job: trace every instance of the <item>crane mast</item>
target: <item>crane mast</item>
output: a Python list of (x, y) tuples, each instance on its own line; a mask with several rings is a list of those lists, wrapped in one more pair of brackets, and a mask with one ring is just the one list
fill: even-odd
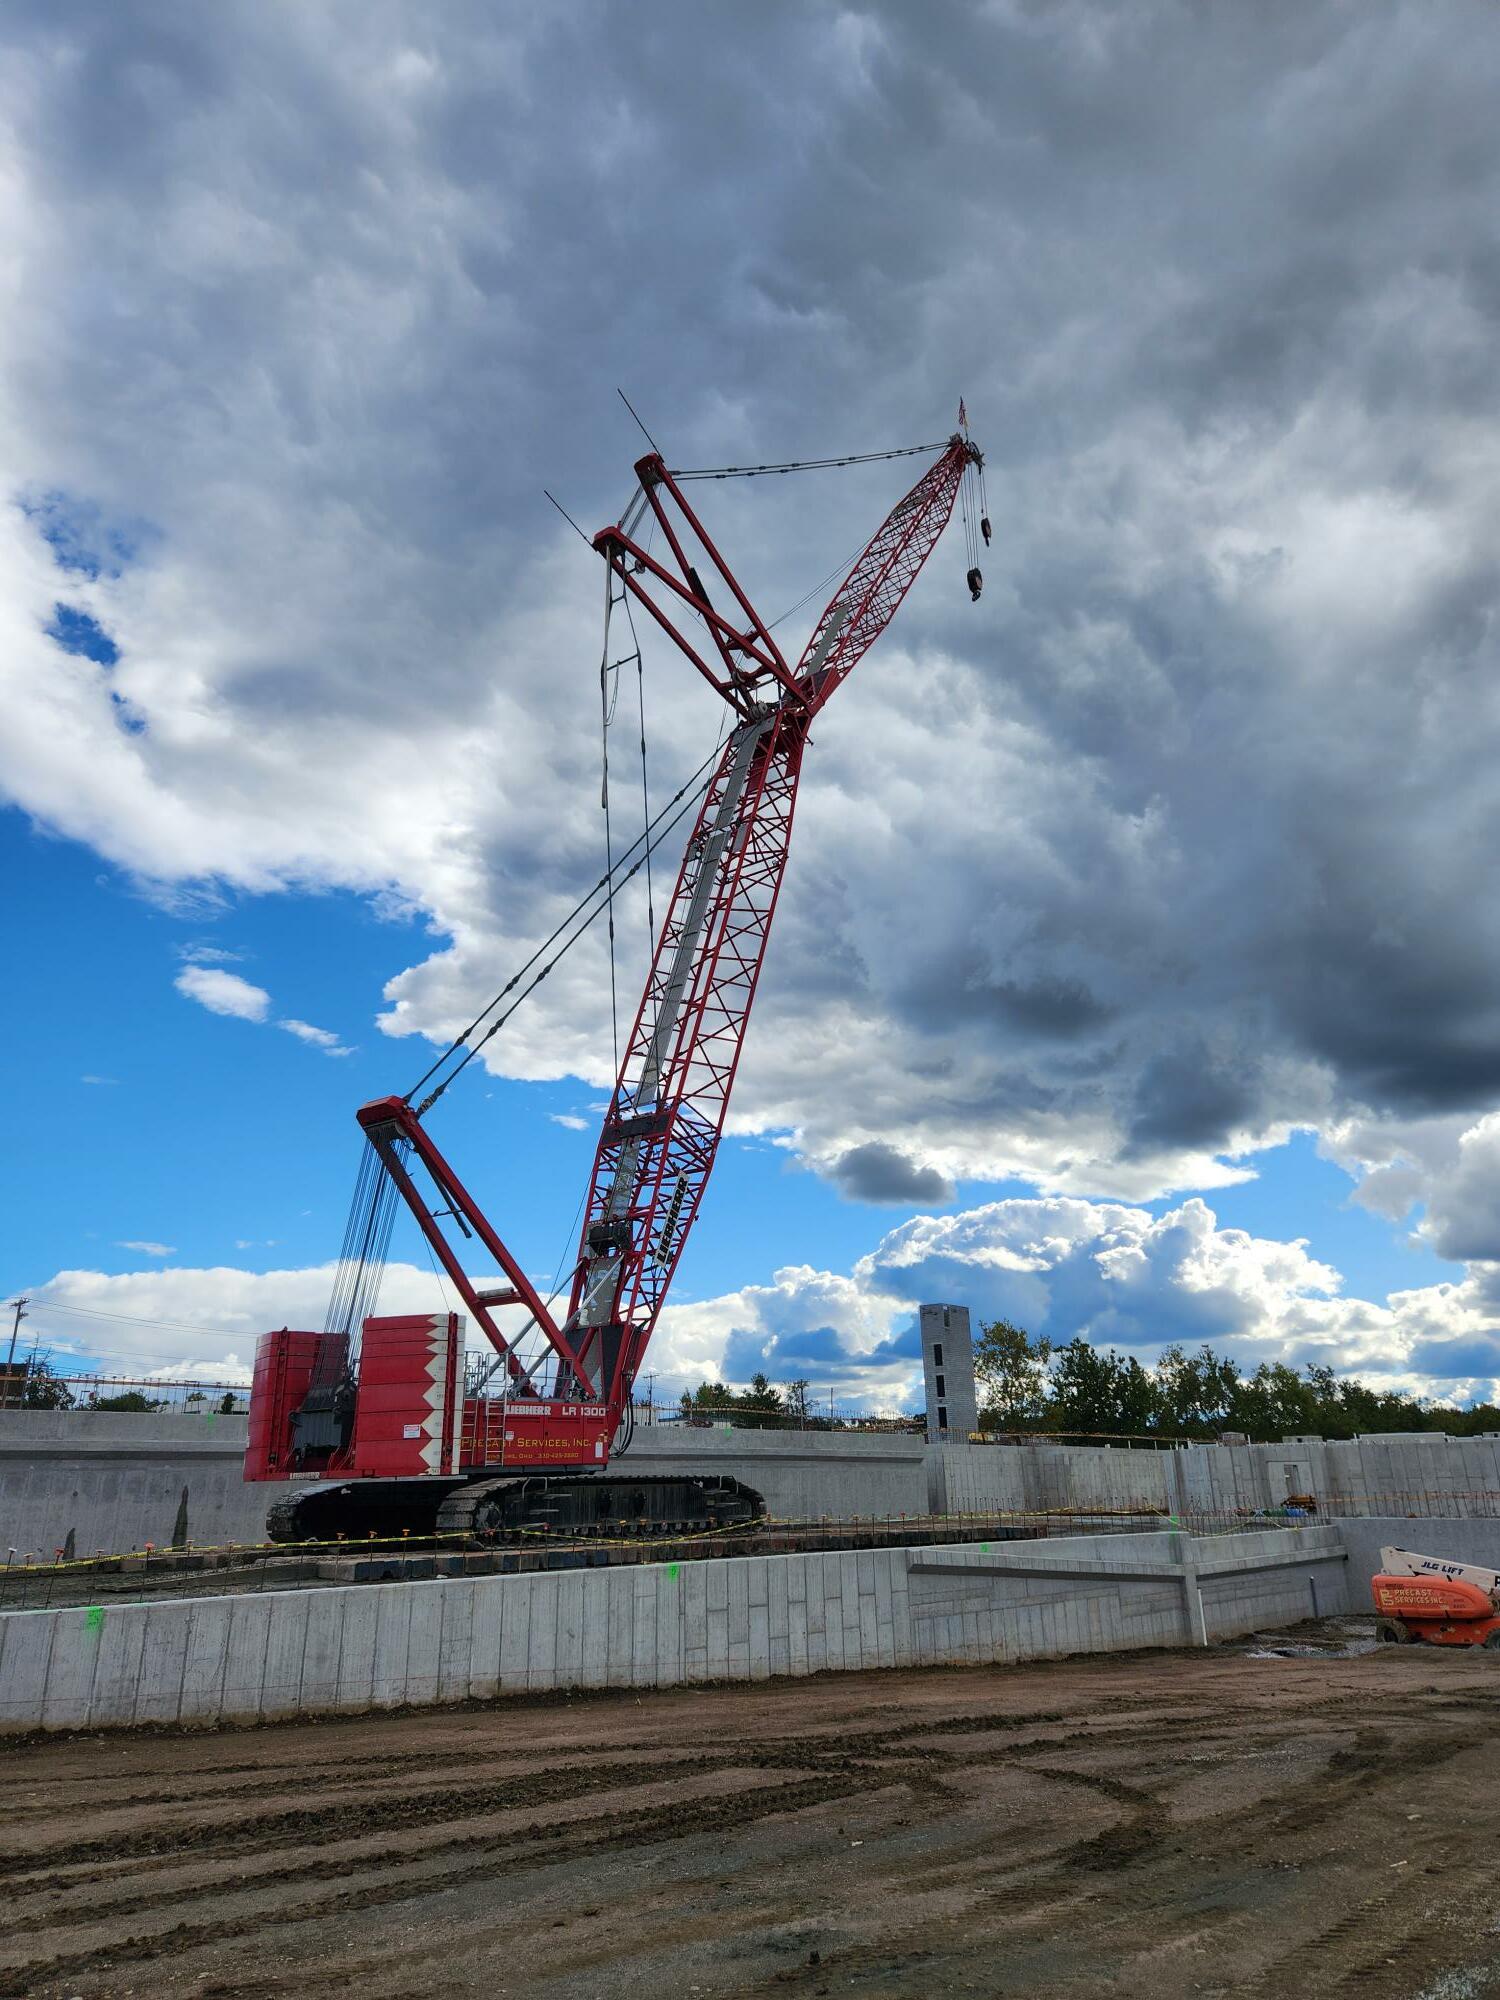
[[(787, 858), (810, 723), (893, 617), (950, 518), (966, 473), (983, 461), (966, 434), (955, 433), (865, 546), (820, 616), (800, 657), (790, 664), (695, 513), (678, 475), (654, 451), (637, 462), (638, 492), (623, 517), (592, 538), (607, 566), (606, 663), (609, 614), (627, 598), (642, 607), (728, 706), (731, 725), (693, 823), (598, 1138), (566, 1309), (559, 1320), (426, 1131), (422, 1116), (447, 1083), (414, 1107), (410, 1097), (377, 1099), (357, 1113), (376, 1162), (357, 1193), (326, 1333), (265, 1335), (259, 1348), (247, 1477), (285, 1477), (289, 1466), (374, 1483), (317, 1488), (281, 1508), (293, 1534), (332, 1520), (389, 1518), (379, 1487), (432, 1486), (439, 1525), (514, 1524), (519, 1480), (482, 1474), (542, 1466), (597, 1473), (627, 1437), (633, 1387), (702, 1200), (722, 1134)], [(487, 1371), (464, 1385), (455, 1314), (389, 1322), (369, 1317), (395, 1199), (401, 1200), (496, 1354)], [(584, 1522), (607, 1518), (611, 1505), (596, 1477), (586, 1500), (554, 1476), (547, 1495)], [(481, 1290), (444, 1223), (482, 1244), (504, 1275), (504, 1285)], [(704, 1519), (739, 1519), (759, 1498), (722, 1480), (698, 1508)], [(523, 1335), (507, 1338), (494, 1312), (515, 1304), (530, 1315)], [(519, 1350), (534, 1328), (551, 1354), (545, 1370)], [(684, 1518), (699, 1502), (676, 1494), (660, 1504)], [(503, 1394), (484, 1393), (503, 1370)]]

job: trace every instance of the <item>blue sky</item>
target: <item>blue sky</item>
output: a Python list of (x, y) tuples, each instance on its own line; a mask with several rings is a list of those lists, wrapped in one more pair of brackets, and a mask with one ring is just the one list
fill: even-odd
[[(935, 1295), (1145, 1354), (1178, 1337), (1462, 1400), (1500, 1392), (1500, 919), (1492, 878), (1499, 758), (1500, 294), (1493, 283), (1500, 36), (1446, 3), (1224, 10), (848, 5), (428, 8), (403, 0), (56, 7), (20, 0), (0, 26), (7, 132), (0, 352), (0, 843), (14, 965), (4, 990), (12, 1136), (3, 1273), (59, 1357), (242, 1373), (263, 1325), (318, 1322), (355, 1162), (354, 1105), (405, 1084), (520, 964), (600, 871), (597, 563), (542, 497), (550, 487), (589, 530), (619, 516), (640, 440), (614, 389), (624, 384), (677, 465), (861, 452), (947, 434), (961, 393), (985, 450), (994, 538), (974, 605), (955, 533), (818, 726), (727, 1145), (652, 1359), (665, 1379), (816, 1364), (831, 1392), (888, 1404), (909, 1396), (912, 1308)], [(434, 1127), (539, 1278), (556, 1267), (588, 1166), (590, 1120), (610, 1077), (607, 965), (592, 934), (438, 1110)], [(698, 489), (710, 527), (763, 611), (775, 616), (855, 551), (905, 487), (908, 462)], [(694, 770), (718, 728), (712, 698), (649, 635), (643, 649), (654, 796)], [(432, 1283), (412, 1243), (396, 1246), (387, 1302), (428, 1302)], [(625, 900), (623, 990), (641, 977), (639, 893)]]
[[(43, 833), (13, 810), (0, 817), (0, 861), (33, 965), (68, 969), (42, 1001), (30, 979), (8, 982), (0, 1012), (7, 1043), (26, 1052), (13, 1094), (12, 1250), (0, 1283), (10, 1294), (68, 1268), (123, 1275), (147, 1268), (235, 1266), (260, 1273), (321, 1264), (337, 1249), (359, 1144), (353, 1107), (415, 1080), (412, 1048), (372, 1028), (385, 981), (423, 947), (419, 918), (381, 913), (350, 894), (187, 896), (179, 907), (150, 894), (76, 842)], [(597, 1094), (578, 1081), (531, 1085), (471, 1072), (444, 1102), (433, 1130), (534, 1274), (549, 1276), (572, 1241), (595, 1134)], [(756, 1286), (777, 1264), (847, 1269), (874, 1247), (895, 1219), (890, 1206), (852, 1200), (762, 1139), (729, 1140), (675, 1294), (684, 1304)], [(1256, 1158), (1257, 1177), (1212, 1196), (1219, 1225), (1272, 1239), (1306, 1235), (1312, 1255), (1337, 1265), (1350, 1292), (1369, 1297), (1462, 1277), (1462, 1267), (1353, 1202), (1351, 1178), (1302, 1134)], [(353, 1052), (337, 1059), (267, 1025), (210, 1013), (175, 989), (184, 964), (206, 952), (272, 993), (289, 1014), (332, 1029)], [(57, 1365), (77, 1370), (164, 1365), (173, 1332), (39, 1307)], [(1023, 1181), (961, 1182), (936, 1216), (1031, 1192)], [(392, 1256), (423, 1259), (404, 1218)], [(757, 1366), (762, 1359), (752, 1333), (728, 1352)], [(810, 1326), (803, 1355), (831, 1336)], [(1174, 1205), (1165, 1197), (1140, 1206), (1157, 1217)], [(167, 1254), (143, 1256), (138, 1244), (169, 1245)], [(584, 1118), (585, 1131), (557, 1124), (557, 1116)]]

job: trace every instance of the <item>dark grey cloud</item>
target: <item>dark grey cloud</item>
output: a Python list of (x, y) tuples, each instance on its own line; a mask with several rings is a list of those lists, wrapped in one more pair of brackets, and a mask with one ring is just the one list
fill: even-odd
[(899, 1149), (882, 1142), (868, 1142), (843, 1153), (830, 1167), (831, 1176), (844, 1194), (853, 1199), (878, 1203), (943, 1204), (953, 1199), (954, 1187), (940, 1172), (917, 1163)]
[[(892, 633), (821, 721), (738, 1102), (747, 1117), (796, 1129), (815, 1164), (888, 1200), (939, 1200), (956, 1175), (1022, 1173), (1052, 1185), (1138, 1194), (1212, 1178), (1214, 1154), (1303, 1123), (1480, 1115), (1500, 1094), (1500, 932), (1491, 882), (1500, 744), (1496, 411), (1500, 407), (1499, 24), (1457, 4), (1065, 7), (663, 6), (160, 5), (8, 9), (5, 104), (20, 163), (11, 234), (26, 307), (6, 315), (7, 453), (21, 493), (72, 520), (132, 524), (120, 576), (34, 571), (35, 518), (4, 590), (38, 649), (60, 600), (121, 648), (107, 690), (9, 642), (17, 736), (4, 781), (24, 806), (147, 877), (393, 891), (433, 919), (439, 955), (397, 982), (398, 1027), (456, 1026), (599, 870), (590, 680), (598, 577), (539, 496), (551, 484), (590, 527), (617, 512), (638, 441), (612, 391), (622, 381), (679, 461), (860, 448), (946, 432), (960, 391), (988, 448), (993, 545), (982, 604), (968, 603), (957, 542), (939, 552)], [(780, 611), (871, 529), (902, 484), (893, 468), (704, 493), (713, 526), (767, 611)], [(528, 1076), (603, 1067), (607, 1024), (597, 962), (548, 986), (548, 1013), (497, 1057)], [(711, 707), (659, 651), (647, 663), (657, 781), (674, 782), (701, 756)], [(1475, 1179), (1447, 1240), (1496, 1248), (1500, 1215)]]

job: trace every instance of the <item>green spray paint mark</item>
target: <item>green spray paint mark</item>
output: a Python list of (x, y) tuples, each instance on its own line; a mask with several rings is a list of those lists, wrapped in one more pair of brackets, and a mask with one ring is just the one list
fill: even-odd
[(987, 1542), (984, 1542), (979, 1545), (981, 1553), (989, 1553), (991, 1545)]
[(85, 1626), (87, 1631), (92, 1634), (97, 1634), (102, 1630), (105, 1619), (105, 1609), (101, 1605), (87, 1608)]
[(679, 1576), (680, 1564), (675, 1561), (666, 1565), (666, 1572), (669, 1577), (675, 1580)]

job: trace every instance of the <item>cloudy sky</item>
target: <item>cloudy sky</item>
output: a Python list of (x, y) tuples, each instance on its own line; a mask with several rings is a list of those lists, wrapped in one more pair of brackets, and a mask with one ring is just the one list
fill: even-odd
[[(1459, 4), (775, 4), (186, 4), (10, 5), (0, 28), (1, 777), (10, 956), (6, 1270), (55, 1360), (236, 1371), (262, 1324), (318, 1324), (355, 1158), (352, 1106), (409, 1082), (600, 872), (597, 562), (541, 497), (546, 485), (590, 531), (622, 510), (640, 443), (619, 384), (679, 465), (862, 451), (946, 435), (961, 393), (985, 449), (995, 540), (974, 607), (956, 533), (816, 732), (790, 870), (723, 1160), (653, 1359), (662, 1378), (755, 1368), (894, 1403), (910, 1385), (912, 1303), (939, 1296), (1152, 1354), (1168, 1338), (1334, 1365), (1463, 1400), (1500, 1379), (1500, 907), (1491, 882), (1496, 810), (1500, 21)], [(540, 1279), (566, 1251), (611, 1058), (607, 963), (581, 949), (444, 1109), (440, 1134)], [(908, 480), (903, 464), (699, 489), (713, 527), (767, 616), (779, 615), (859, 547)], [(713, 743), (712, 697), (649, 643), (643, 667), (653, 787), (664, 797)], [(407, 1243), (387, 1299), (425, 1303), (434, 1281)], [(643, 971), (644, 914), (626, 910), (624, 988)]]

